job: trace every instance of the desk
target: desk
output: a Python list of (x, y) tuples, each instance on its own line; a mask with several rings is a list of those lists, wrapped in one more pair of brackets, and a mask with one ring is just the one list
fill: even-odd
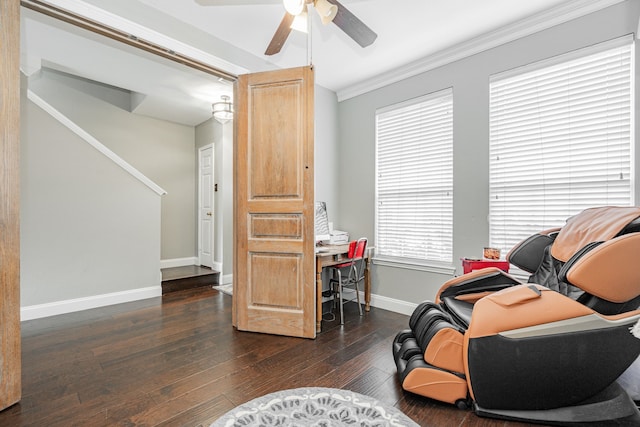
[[(333, 245), (321, 246), (321, 251), (316, 253), (316, 304), (316, 332), (321, 332), (322, 312), (322, 272), (323, 268), (333, 266), (344, 262), (348, 253), (349, 243), (341, 245)], [(371, 284), (370, 283), (370, 248), (367, 248), (365, 259), (366, 259), (366, 266), (364, 274), (364, 287), (365, 311), (370, 311)]]

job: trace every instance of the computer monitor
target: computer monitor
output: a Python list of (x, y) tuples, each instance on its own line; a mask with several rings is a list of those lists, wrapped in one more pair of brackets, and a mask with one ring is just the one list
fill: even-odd
[(325, 240), (330, 240), (330, 234), (328, 218), (325, 202), (315, 202), (315, 241), (317, 242)]

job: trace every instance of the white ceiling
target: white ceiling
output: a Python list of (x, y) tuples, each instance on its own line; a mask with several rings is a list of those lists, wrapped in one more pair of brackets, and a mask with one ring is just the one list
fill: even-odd
[[(366, 0), (341, 0), (342, 4), (379, 35), (370, 47), (361, 48), (334, 24), (323, 26), (315, 13), (309, 13), (312, 17), (311, 50), (317, 83), (336, 92), (355, 83), (411, 62), (562, 3), (568, 0)], [(162, 11), (258, 56), (262, 56), (284, 14), (284, 9), (281, 0), (138, 0), (143, 3)], [(305, 34), (293, 31), (280, 53), (269, 58), (276, 65), (283, 68), (307, 65), (307, 40)]]
[[(306, 65), (310, 56), (315, 69), (316, 83), (340, 94), (348, 92), (351, 88), (407, 67), (417, 69), (416, 64), (478, 40), (489, 40), (490, 36), (505, 41), (505, 27), (515, 38), (617, 2), (621, 0), (366, 0), (341, 0), (342, 4), (378, 34), (376, 41), (368, 48), (361, 48), (334, 24), (323, 26), (314, 11), (310, 11), (312, 26), (310, 42), (305, 34), (293, 31), (280, 53), (270, 57), (264, 56), (264, 51), (284, 14), (281, 0), (128, 0), (139, 5), (127, 19), (135, 22), (140, 17), (132, 16), (148, 7), (155, 13), (162, 12), (272, 64), (274, 69)], [(210, 105), (224, 93), (231, 94), (232, 88), (227, 84), (221, 85), (212, 77), (111, 41), (102, 41), (96, 36), (89, 36), (23, 8), (22, 63), (23, 70), (36, 69), (42, 63), (66, 72), (147, 95), (138, 112), (193, 125), (210, 117)], [(127, 64), (126, 68), (118, 70), (114, 64)], [(210, 54), (221, 55), (213, 49)]]

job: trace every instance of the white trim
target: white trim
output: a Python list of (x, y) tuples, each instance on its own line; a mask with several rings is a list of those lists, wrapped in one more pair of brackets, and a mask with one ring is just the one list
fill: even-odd
[[(404, 314), (410, 316), (416, 308), (418, 304), (374, 294), (371, 295), (370, 305), (374, 307), (391, 311), (397, 313)], [(361, 301), (365, 302), (364, 301), (364, 295), (361, 291)]]
[(452, 265), (438, 265), (426, 262), (422, 263), (414, 260), (407, 260), (395, 257), (384, 257), (377, 255), (372, 259), (372, 263), (375, 265), (398, 268), (442, 274), (449, 275), (453, 277), (457, 268)]
[(213, 264), (212, 269), (215, 271), (221, 272), (222, 270), (222, 263), (218, 261), (214, 261)]
[[(150, 287), (112, 293), (79, 298), (23, 307), (21, 307), (21, 321), (31, 320), (106, 306), (162, 296), (162, 289), (159, 285)], [(370, 304), (374, 307), (410, 316), (418, 305), (418, 304), (374, 294), (372, 294)], [(232, 274), (220, 276), (220, 285), (232, 284)], [(364, 293), (361, 291), (361, 301), (364, 301)]]
[[(374, 294), (371, 294), (370, 305), (373, 307), (409, 316), (414, 312), (418, 305), (419, 304)], [(363, 291), (359, 291), (361, 304), (364, 306), (365, 302), (365, 296)], [(331, 301), (333, 297), (323, 297), (321, 302)]]
[(106, 294), (91, 296), (36, 305), (21, 307), (21, 321), (25, 321), (74, 312), (122, 303), (157, 297), (162, 296), (162, 289), (160, 285)]
[(524, 37), (583, 16), (616, 4), (626, 0), (574, 0), (565, 2), (555, 7), (501, 28), (484, 34), (469, 41), (461, 43), (395, 69), (337, 91), (338, 102), (354, 97), (453, 62)]
[(198, 257), (187, 257), (183, 258), (171, 259), (160, 260), (160, 269), (169, 268), (187, 266), (194, 265), (198, 265)]
[(55, 119), (97, 150), (115, 163), (127, 172), (159, 195), (164, 195), (168, 193), (116, 154), (79, 126), (32, 91), (27, 89), (28, 99), (32, 101)]
[(383, 114), (404, 108), (413, 106), (420, 103), (439, 100), (439, 98), (449, 97), (453, 97), (454, 90), (453, 86), (451, 86), (446, 88), (412, 98), (396, 103), (378, 108), (375, 110), (376, 115)]
[(100, 23), (136, 37), (140, 40), (144, 40), (158, 45), (187, 57), (209, 65), (225, 72), (237, 75), (242, 74), (246, 74), (249, 70), (234, 64), (168, 36), (93, 5), (87, 3), (81, 0), (47, 0), (48, 3), (57, 7), (71, 12), (77, 15)]
[(608, 40), (586, 47), (578, 49), (542, 60), (490, 75), (489, 80), (490, 83), (498, 82), (513, 77), (543, 69), (549, 67), (609, 50), (633, 44), (635, 35), (631, 33)]

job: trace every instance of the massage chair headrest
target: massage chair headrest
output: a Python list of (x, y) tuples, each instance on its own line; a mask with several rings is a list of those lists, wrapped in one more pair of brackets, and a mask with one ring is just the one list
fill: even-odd
[(551, 256), (564, 263), (559, 275), (559, 280), (569, 283), (596, 297), (615, 303), (624, 303), (632, 300), (640, 295), (640, 269), (638, 265), (640, 258), (640, 233), (635, 231), (640, 223), (640, 207), (602, 207), (588, 209), (568, 219), (566, 224), (559, 232), (551, 247)]
[(604, 300), (616, 303), (625, 303), (640, 296), (640, 269), (637, 265), (640, 261), (640, 207), (599, 207), (589, 209), (569, 218), (563, 228), (550, 229), (536, 234), (522, 241), (511, 250), (507, 256), (509, 262), (530, 273), (536, 272), (549, 252), (551, 256), (563, 264), (558, 276), (558, 280), (573, 285), (590, 294)]
[(537, 233), (520, 242), (510, 250), (506, 257), (508, 262), (529, 273), (534, 273), (538, 269), (542, 262), (545, 255), (546, 248), (551, 246), (560, 229), (554, 228)]

